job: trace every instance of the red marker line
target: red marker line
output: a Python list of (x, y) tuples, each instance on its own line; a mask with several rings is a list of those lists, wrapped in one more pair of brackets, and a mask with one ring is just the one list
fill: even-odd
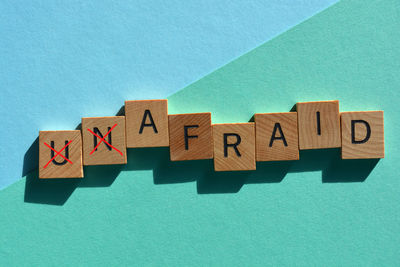
[(62, 155), (61, 156), (61, 152), (72, 142), (72, 140), (70, 141), (59, 151), (56, 150), (51, 147), (51, 146), (44, 142), (45, 145), (49, 148), (55, 152), (56, 152), (56, 155), (51, 159), (50, 160), (44, 167), (45, 168), (49, 165), (51, 161), (57, 157), (58, 155), (65, 159), (66, 160), (70, 163), (72, 164), (72, 162), (68, 159)]
[(87, 130), (98, 138), (100, 139), (100, 141), (96, 146), (90, 153), (90, 156), (95, 151), (102, 142), (106, 143), (109, 146), (113, 149), (117, 151), (122, 157), (123, 155), (121, 151), (120, 151), (116, 148), (107, 142), (105, 139), (110, 132), (118, 125), (116, 123), (103, 137), (103, 138), (98, 135), (89, 129), (87, 129)]

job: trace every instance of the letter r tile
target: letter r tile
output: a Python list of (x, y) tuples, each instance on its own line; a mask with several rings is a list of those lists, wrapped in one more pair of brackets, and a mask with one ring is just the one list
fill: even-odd
[(255, 127), (254, 123), (234, 123), (230, 124), (213, 124), (214, 154), (214, 167), (215, 171), (231, 171), (252, 170), (256, 170), (255, 137)]

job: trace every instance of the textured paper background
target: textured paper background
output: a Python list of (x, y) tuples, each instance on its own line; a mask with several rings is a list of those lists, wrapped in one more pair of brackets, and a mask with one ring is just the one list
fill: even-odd
[(400, 262), (399, 246), (400, 242), (400, 181), (398, 173), (399, 145), (398, 133), (400, 68), (400, 13), (398, 1), (342, 1), (271, 41), (248, 53), (169, 98), (170, 113), (208, 111), (213, 113), (213, 122), (245, 122), (256, 112), (271, 112), (288, 111), (296, 101), (340, 99), (342, 111), (383, 109), (385, 113), (386, 158), (379, 161), (341, 161), (339, 150), (303, 151), (298, 162), (289, 162), (258, 164), (256, 172), (223, 174), (212, 172), (212, 161), (169, 162), (168, 149), (145, 149), (129, 150), (128, 165), (120, 168), (115, 166), (85, 168), (85, 178), (81, 183), (68, 181), (37, 181), (35, 172), (1, 192), (0, 197), (1, 241), (1, 255), (3, 264), (60, 265), (84, 264), (113, 265), (122, 263), (141, 265), (199, 265), (230, 266), (275, 265), (360, 266), (371, 265), (398, 266)]
[[(2, 0), (0, 4), (0, 57), (0, 115), (2, 119), (0, 134), (5, 140), (0, 147), (0, 189), (16, 181), (33, 169), (35, 161), (29, 155), (34, 154), (34, 147), (30, 148), (40, 130), (57, 130), (74, 129), (82, 117), (105, 116), (114, 115), (126, 100), (164, 98), (295, 25), (337, 1), (335, 0), (262, 0), (241, 2), (229, 1), (180, 1), (140, 0), (119, 2), (98, 0), (78, 1), (52, 1), (44, 0), (34, 1)], [(33, 151), (24, 158), (26, 151)]]

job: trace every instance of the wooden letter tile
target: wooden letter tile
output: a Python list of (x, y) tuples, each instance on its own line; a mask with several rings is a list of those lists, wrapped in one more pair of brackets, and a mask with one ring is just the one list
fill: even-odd
[(296, 108), (298, 115), (298, 124), (299, 146), (300, 150), (309, 149), (331, 148), (340, 147), (341, 145), (340, 125), (339, 108), (339, 101), (319, 101), (317, 102), (309, 102), (297, 103)]
[(205, 159), (209, 159), (213, 157), (213, 150), (211, 120), (211, 113), (193, 113), (191, 114), (183, 114), (169, 115), (169, 131), (170, 157), (171, 161), (190, 160)]
[[(83, 153), (84, 165), (91, 165), (126, 164), (127, 160), (126, 154), (125, 123), (125, 116), (114, 116), (112, 117), (100, 117), (82, 118)], [(105, 141), (102, 140), (103, 137)]]
[(254, 115), (256, 130), (256, 157), (257, 161), (272, 161), (295, 160), (299, 160), (298, 134), (297, 117), (297, 112), (287, 112), (285, 113), (270, 113), (256, 114)]
[(83, 178), (82, 150), (81, 131), (77, 130), (71, 131), (39, 131), (39, 178)]
[(160, 147), (169, 146), (168, 121), (168, 111), (167, 100), (139, 100), (135, 101), (125, 101), (126, 130), (127, 148), (145, 147)]
[(213, 124), (214, 154), (214, 167), (215, 171), (229, 171), (252, 170), (256, 170), (255, 155), (255, 128), (254, 123), (237, 123), (233, 124)]
[(384, 158), (384, 126), (383, 111), (363, 111), (359, 112), (345, 112), (341, 113), (342, 141), (342, 159), (357, 159), (380, 158)]

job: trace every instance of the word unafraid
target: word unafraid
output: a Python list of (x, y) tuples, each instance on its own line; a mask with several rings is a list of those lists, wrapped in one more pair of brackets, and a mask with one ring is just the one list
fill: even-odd
[(384, 157), (384, 126), (383, 111), (371, 111), (339, 112), (339, 101), (297, 102), (295, 111), (282, 113), (259, 113), (254, 115), (251, 123), (211, 124), (211, 113), (175, 114), (169, 116), (167, 100), (139, 100), (125, 102), (125, 116), (98, 117), (82, 118), (82, 130), (62, 131), (39, 131), (39, 178), (83, 178), (83, 165), (127, 164), (126, 148), (161, 147), (170, 147), (170, 161), (214, 159), (214, 171), (227, 171), (256, 170), (256, 161), (276, 161), (299, 160), (299, 150), (341, 147), (341, 159), (367, 159)]

